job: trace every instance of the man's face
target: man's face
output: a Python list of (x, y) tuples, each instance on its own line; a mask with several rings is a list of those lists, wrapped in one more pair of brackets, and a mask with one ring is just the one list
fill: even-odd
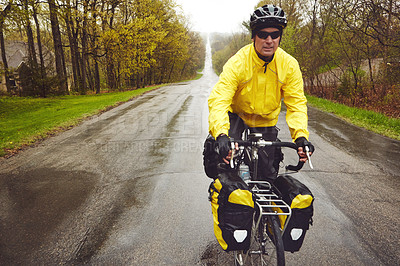
[[(280, 40), (280, 31), (276, 28), (264, 28), (259, 31), (253, 39), (255, 46), (256, 51), (262, 56), (267, 57), (265, 58), (271, 59), (271, 58), (277, 49), (279, 45)], [(279, 37), (278, 37), (274, 39), (272, 38), (277, 36), (279, 35)], [(267, 36), (268, 34), (269, 33), (272, 35)]]

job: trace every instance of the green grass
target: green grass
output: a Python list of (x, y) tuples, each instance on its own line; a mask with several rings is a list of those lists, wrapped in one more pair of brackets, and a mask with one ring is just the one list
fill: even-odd
[(400, 119), (390, 118), (382, 114), (358, 108), (349, 107), (345, 105), (336, 103), (323, 99), (307, 95), (308, 103), (312, 106), (322, 110), (328, 112), (332, 113), (351, 123), (382, 135), (395, 139), (400, 140)]
[(196, 77), (193, 79), (196, 80), (200, 79), (203, 75), (204, 74), (198, 73), (197, 73)]
[(180, 81), (181, 82), (187, 82), (193, 80), (198, 80), (199, 79), (204, 75), (198, 72), (194, 78)]
[(26, 145), (29, 145), (47, 136), (75, 125), (86, 118), (99, 113), (119, 104), (127, 101), (147, 91), (157, 88), (161, 86), (155, 86), (146, 88), (130, 91), (80, 96), (66, 96), (50, 98), (31, 98), (9, 97), (0, 97), (0, 156), (3, 156)]

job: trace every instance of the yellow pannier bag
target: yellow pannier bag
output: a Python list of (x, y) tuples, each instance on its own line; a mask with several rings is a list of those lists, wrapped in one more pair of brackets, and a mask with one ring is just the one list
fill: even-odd
[(228, 173), (223, 173), (210, 184), (209, 191), (209, 198), (211, 202), (214, 226), (214, 232), (218, 242), (225, 251), (240, 250), (248, 250), (250, 243), (251, 232), (254, 209), (254, 200), (253, 195), (244, 181), (234, 172), (226, 172)]

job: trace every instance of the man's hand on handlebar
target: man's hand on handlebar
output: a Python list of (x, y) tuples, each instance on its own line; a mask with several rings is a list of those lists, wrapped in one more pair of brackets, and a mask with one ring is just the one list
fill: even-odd
[[(298, 154), (300, 158), (299, 160), (302, 162), (306, 162), (309, 156), (311, 156), (315, 149), (311, 142), (307, 141), (308, 140), (304, 137), (300, 137), (296, 139), (295, 142), (298, 147)], [(308, 154), (307, 156), (306, 150), (308, 150)]]
[[(222, 134), (217, 137), (216, 141), (218, 152), (222, 160), (227, 164), (229, 164), (231, 159), (232, 159), (233, 154), (232, 153), (231, 141), (229, 137), (227, 135), (223, 134)], [(238, 145), (239, 144), (235, 143), (235, 149), (238, 150)]]
[(230, 162), (234, 155), (235, 151), (239, 150), (239, 148), (238, 143), (235, 143), (235, 148), (230, 150), (227, 156), (221, 159), (227, 164), (230, 164)]

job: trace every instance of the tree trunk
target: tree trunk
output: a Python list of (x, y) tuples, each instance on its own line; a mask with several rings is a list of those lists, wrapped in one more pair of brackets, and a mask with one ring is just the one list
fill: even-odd
[(94, 79), (92, 70), (90, 65), (89, 60), (86, 63), (87, 67), (86, 71), (87, 77), (87, 82), (88, 86), (87, 88), (92, 91), (94, 91)]
[[(107, 51), (105, 57), (106, 55), (106, 68), (107, 84), (110, 91), (114, 91), (114, 90), (118, 89), (115, 65), (112, 57), (112, 53), (109, 51)], [(113, 20), (115, 12), (116, 4), (112, 4), (110, 21), (108, 26), (111, 30), (113, 27)], [(107, 30), (106, 29), (107, 24), (106, 20), (103, 20), (103, 31)]]
[(99, 61), (95, 60), (95, 66), (94, 64), (95, 72), (95, 78), (94, 76), (95, 80), (95, 86), (96, 94), (99, 94), (100, 92), (100, 78), (98, 62)]
[(121, 86), (120, 81), (119, 64), (117, 61), (115, 65), (113, 65), (114, 69), (115, 87), (118, 91), (120, 88), (120, 84)]
[[(77, 87), (77, 91), (81, 92), (83, 87), (84, 89), (84, 84), (82, 74), (82, 69), (81, 71), (82, 66), (81, 61), (81, 54), (80, 54), (78, 42), (79, 38), (79, 22), (80, 18), (78, 17), (75, 18), (76, 24), (76, 28), (72, 28), (72, 35), (74, 46), (75, 53), (74, 51), (76, 61), (77, 69), (78, 84), (80, 84)], [(76, 9), (78, 5), (76, 2)]]
[(135, 85), (136, 89), (138, 89), (140, 88), (140, 75), (138, 71), (135, 75), (136, 87)]
[(117, 85), (115, 72), (115, 68), (113, 60), (110, 54), (108, 52), (106, 55), (106, 66), (107, 78), (107, 82), (109, 89), (109, 90), (113, 91), (117, 89)]
[(9, 12), (10, 8), (11, 8), (9, 3), (4, 9), (4, 10), (0, 12), (0, 38), (1, 54), (3, 63), (5, 79), (6, 83), (6, 88), (8, 93), (11, 93), (11, 86), (10, 82), (8, 64), (6, 54), (4, 38), (3, 32), (4, 22), (8, 12)]
[(50, 18), (53, 38), (55, 54), (56, 71), (60, 82), (60, 93), (64, 94), (68, 94), (68, 85), (67, 81), (64, 54), (62, 45), (61, 32), (60, 34), (59, 23), (57, 13), (57, 8), (55, 4), (55, 0), (49, 0), (48, 2), (49, 4)]
[(92, 21), (92, 27), (93, 31), (92, 38), (92, 44), (93, 54), (92, 54), (94, 65), (94, 89), (97, 95), (98, 94), (100, 93), (100, 76), (99, 72), (98, 59), (97, 34), (97, 22), (96, 24), (97, 19), (96, 0), (95, 0), (93, 1), (92, 2), (91, 9), (93, 18)]
[(168, 79), (167, 83), (169, 83), (171, 79), (171, 76), (174, 68), (175, 62), (175, 58), (171, 67), (171, 69), (168, 76)]
[(371, 85), (373, 92), (376, 93), (375, 86), (375, 84), (373, 74), (372, 60), (371, 58), (370, 51), (368, 43), (367, 44), (367, 49), (368, 61), (369, 73)]
[(87, 43), (88, 41), (87, 24), (88, 0), (83, 0), (84, 9), (82, 29), (82, 38), (81, 42), (82, 46), (81, 69), (82, 87), (83, 85), (81, 92), (83, 94), (85, 94), (87, 89), (87, 79), (86, 81), (87, 75), (87, 69), (88, 63), (87, 65), (88, 60)]
[(383, 48), (384, 50), (383, 57), (385, 68), (387, 68), (388, 58), (388, 45), (390, 37), (391, 24), (393, 9), (393, 0), (389, 0), (388, 20), (386, 27), (385, 38), (384, 36), (385, 40), (384, 42), (385, 44)]
[(78, 50), (77, 43), (74, 32), (74, 26), (71, 13), (71, 6), (69, 1), (67, 2), (66, 3), (66, 14), (65, 18), (67, 35), (68, 37), (70, 50), (71, 58), (72, 69), (73, 79), (73, 86), (72, 86), (75, 91), (79, 91), (80, 85), (80, 73), (78, 61)]
[(47, 93), (47, 86), (44, 81), (46, 77), (46, 73), (44, 60), (42, 47), (40, 30), (40, 26), (37, 15), (37, 11), (34, 3), (32, 4), (33, 10), (33, 17), (35, 22), (37, 38), (37, 42), (39, 55), (40, 63), (40, 74), (41, 80), (39, 84), (41, 87), (41, 93), (43, 98), (46, 97)]
[(24, 22), (27, 36), (28, 48), (28, 64), (29, 66), (32, 70), (33, 71), (37, 70), (38, 66), (35, 48), (34, 45), (34, 41), (33, 32), (29, 16), (29, 11), (28, 0), (23, 1), (24, 6), (23, 6), (25, 13), (24, 12), (25, 18)]

